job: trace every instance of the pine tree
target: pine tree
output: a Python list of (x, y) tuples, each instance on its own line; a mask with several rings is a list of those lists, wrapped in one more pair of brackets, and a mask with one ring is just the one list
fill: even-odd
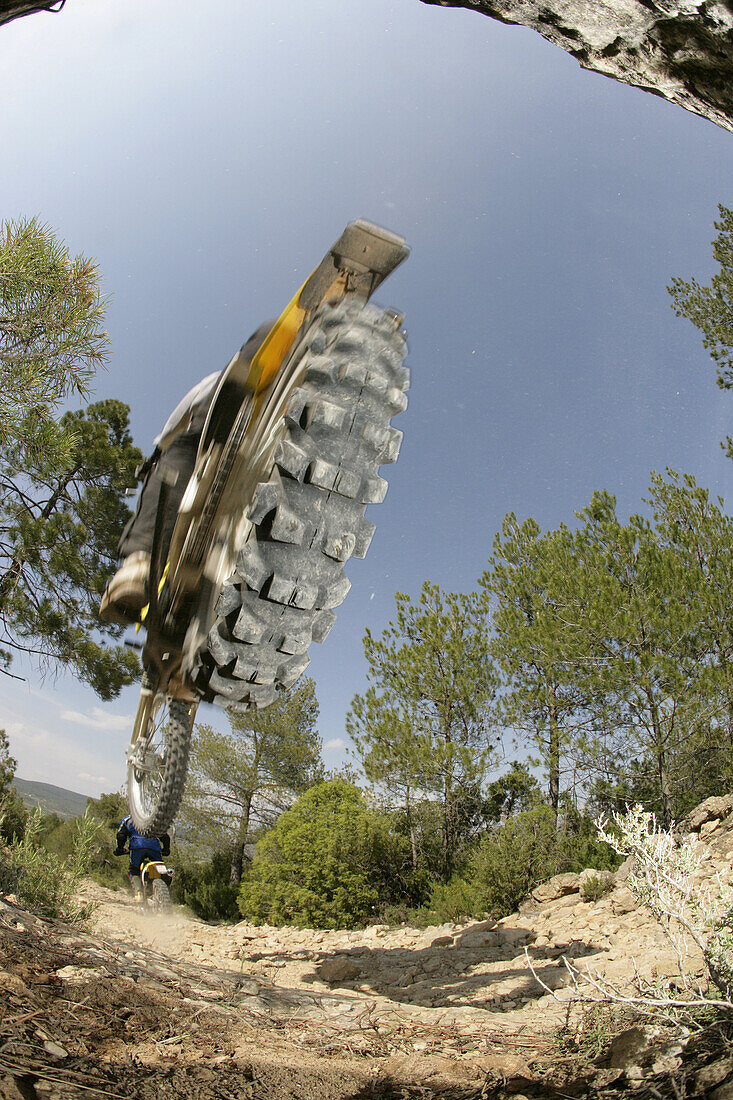
[(531, 517), (520, 524), (513, 512), (505, 517), (500, 533), (496, 536), (488, 568), (479, 581), (493, 625), (492, 651), (505, 677), (499, 708), (502, 722), (538, 751), (547, 776), (549, 806), (557, 819), (560, 802), (564, 761), (590, 722), (584, 691), (574, 672), (584, 641), (574, 627), (577, 559), (572, 534), (564, 527), (544, 535)]
[(676, 800), (688, 796), (696, 800), (728, 790), (733, 776), (733, 611), (730, 594), (733, 589), (733, 518), (726, 514), (722, 498), (715, 499), (689, 475), (681, 475), (668, 468), (666, 477), (652, 473), (650, 502), (659, 539), (681, 562), (680, 584), (684, 587), (682, 597), (691, 617), (690, 643), (696, 666), (695, 689), (687, 699), (684, 714), (689, 740), (675, 761)]
[(318, 707), (313, 680), (305, 677), (293, 688), (281, 693), (270, 706), (262, 710), (228, 711), (231, 733), (221, 733), (206, 725), (197, 726), (194, 733), (189, 782), (182, 814), (185, 829), (196, 846), (231, 852), (230, 880), (234, 885), (241, 881), (246, 846), (250, 843), (256, 830), (269, 825), (293, 802), (298, 793), (321, 777), (321, 740), (317, 731)]
[[(668, 290), (673, 300), (672, 305), (677, 315), (688, 318), (702, 333), (704, 347), (708, 349), (717, 367), (717, 384), (724, 389), (733, 388), (733, 211), (719, 204), (720, 221), (714, 223), (718, 235), (712, 242), (713, 258), (719, 265), (719, 270), (712, 278), (709, 286), (703, 285), (693, 278), (689, 282), (674, 276)], [(728, 457), (733, 457), (733, 440), (729, 435), (726, 439)]]
[(71, 668), (104, 699), (113, 698), (139, 675), (138, 659), (130, 650), (106, 642), (119, 637), (123, 628), (101, 623), (97, 614), (99, 599), (115, 567), (118, 538), (130, 513), (123, 491), (135, 483), (134, 469), (142, 457), (128, 431), (128, 407), (117, 400), (106, 400), (62, 417), (58, 429), (71, 444), (63, 460), (55, 453), (49, 462), (42, 454), (32, 460), (24, 444), (8, 443), (0, 448), (0, 660), (8, 671), (14, 653), (27, 653), (45, 669), (57, 664)]
[(67, 459), (74, 442), (73, 424), (67, 421), (61, 428), (54, 416), (62, 402), (71, 396), (86, 397), (95, 371), (106, 361), (109, 341), (103, 325), (106, 304), (100, 292), (98, 266), (83, 256), (72, 257), (67, 246), (34, 218), (0, 223), (0, 446), (21, 448), (28, 465), (43, 461), (46, 467)]
[(9, 740), (5, 730), (0, 728), (0, 838), (8, 842), (22, 837), (27, 817), (27, 813), (17, 789), (13, 784), (17, 763), (16, 759), (11, 755)]
[(449, 879), (462, 844), (471, 834), (480, 816), (482, 785), (496, 744), (492, 709), (497, 677), (490, 654), (487, 628), (477, 596), (443, 593), (438, 586), (425, 582), (416, 605), (405, 594), (396, 594), (397, 614), (378, 639), (367, 630), (364, 641), (370, 685), (365, 695), (355, 697), (346, 723), (369, 778), (402, 794), (410, 828), (414, 860), (417, 851), (412, 803), (417, 794), (437, 799), (442, 811), (442, 878)]
[(694, 647), (695, 628), (694, 615), (689, 604), (684, 565), (678, 554), (661, 540), (649, 521), (637, 513), (624, 525), (617, 518), (615, 498), (606, 492), (595, 492), (589, 506), (577, 515), (584, 523), (577, 536), (580, 569), (577, 573), (578, 629), (586, 635), (585, 656), (575, 672), (595, 712), (598, 735), (595, 746), (601, 757), (610, 752), (616, 761), (649, 761), (663, 821), (669, 825), (674, 815), (673, 792), (673, 757), (686, 733), (685, 706), (697, 689), (699, 668)]

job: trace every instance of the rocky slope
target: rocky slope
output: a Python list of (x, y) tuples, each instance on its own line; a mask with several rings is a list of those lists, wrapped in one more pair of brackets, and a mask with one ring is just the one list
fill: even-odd
[(727, 0), (550, 0), (546, 3), (538, 0), (422, 0), (426, 3), (468, 8), (506, 23), (528, 26), (575, 57), (583, 67), (661, 96), (729, 130), (733, 130), (733, 10)]
[[(8, 898), (0, 907), (0, 1003), (6, 1006), (0, 1026), (0, 1097), (21, 1100), (45, 1095), (215, 1098), (372, 1100), (440, 1096), (446, 1100), (514, 1096), (708, 1096), (717, 1100), (733, 1097), (733, 1057), (721, 1040), (688, 1048), (662, 1040), (653, 1029), (621, 1023), (622, 1035), (611, 1045), (599, 1042), (596, 1063), (568, 1056), (585, 1019), (562, 959), (605, 976), (621, 990), (630, 988), (636, 970), (648, 979), (674, 977), (674, 957), (653, 920), (635, 904), (621, 869), (608, 893), (594, 902), (582, 899), (583, 876), (561, 875), (535, 890), (518, 912), (498, 922), (476, 922), (425, 929), (375, 927), (353, 932), (206, 925), (179, 909), (164, 921), (137, 913), (129, 897), (88, 883), (84, 892), (99, 903), (92, 935), (26, 915)], [(733, 798), (709, 800), (687, 824), (710, 845), (702, 876), (733, 880)]]

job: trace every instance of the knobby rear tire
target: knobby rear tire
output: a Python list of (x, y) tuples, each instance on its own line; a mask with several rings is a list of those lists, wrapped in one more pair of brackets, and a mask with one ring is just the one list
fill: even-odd
[(235, 573), (225, 582), (216, 607), (217, 616), (200, 656), (196, 683), (205, 700), (241, 707), (264, 707), (273, 701), (277, 689), (293, 686), (308, 664), (310, 642), (323, 642), (335, 619), (334, 608), (344, 600), (350, 586), (343, 569), (350, 556), (365, 557), (375, 526), (364, 517), (366, 505), (382, 501), (388, 485), (378, 474), (378, 466), (396, 461), (403, 433), (389, 425), (392, 417), (406, 408), (409, 373), (403, 363), (407, 348), (396, 314), (349, 300), (321, 308), (297, 353), (301, 358), (302, 382), (293, 392), (285, 418), (285, 432), (276, 449), (271, 477), (257, 486), (249, 511), (253, 526), (247, 541), (238, 554)]
[(152, 883), (152, 908), (156, 911), (161, 913), (170, 911), (171, 907), (171, 900), (169, 888), (166, 882), (161, 879), (155, 879)]

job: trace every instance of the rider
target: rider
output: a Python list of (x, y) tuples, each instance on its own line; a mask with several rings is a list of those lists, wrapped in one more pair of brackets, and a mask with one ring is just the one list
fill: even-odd
[[(169, 856), (170, 850), (170, 836), (166, 833), (157, 838), (144, 836), (138, 833), (129, 815), (122, 819), (116, 835), (117, 846), (113, 855), (121, 856), (126, 854), (125, 845), (129, 840), (129, 877), (138, 893), (142, 890), (140, 878), (142, 861), (147, 857), (156, 860)], [(138, 878), (138, 883), (134, 883), (134, 875)]]
[[(163, 525), (162, 537), (165, 545), (170, 540), (180, 504), (195, 466), (198, 447), (209, 409), (222, 373), (218, 371), (207, 376), (189, 391), (176, 407), (154, 442), (154, 453), (136, 472), (144, 479), (136, 511), (124, 529), (118, 547), (118, 557), (123, 559), (121, 566), (109, 582), (101, 600), (99, 615), (103, 620), (128, 624), (138, 621), (140, 612), (148, 601), (151, 554), (160, 493), (164, 482), (169, 484), (169, 498)], [(242, 347), (240, 355), (249, 363), (275, 321), (267, 321), (257, 329)]]

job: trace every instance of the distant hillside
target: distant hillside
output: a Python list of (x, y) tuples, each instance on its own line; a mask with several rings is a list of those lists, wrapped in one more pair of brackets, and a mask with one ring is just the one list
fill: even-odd
[(55, 813), (64, 818), (71, 818), (85, 812), (88, 796), (46, 783), (25, 780), (16, 776), (13, 782), (21, 797), (24, 804), (31, 809), (40, 806), (44, 813)]

